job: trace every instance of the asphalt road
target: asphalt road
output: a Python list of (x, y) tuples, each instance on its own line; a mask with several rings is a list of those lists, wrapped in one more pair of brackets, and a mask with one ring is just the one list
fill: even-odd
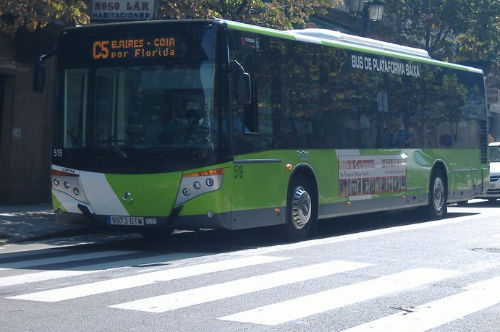
[(233, 232), (221, 231), (180, 232), (173, 235), (167, 244), (150, 244), (137, 235), (94, 234), (3, 246), (0, 250), (0, 331), (297, 331), (498, 331), (500, 324), (500, 205), (475, 200), (466, 207), (449, 207), (449, 217), (438, 221), (426, 221), (413, 211), (338, 218), (321, 224), (319, 235), (310, 240), (296, 243), (282, 243), (275, 229), (265, 229)]

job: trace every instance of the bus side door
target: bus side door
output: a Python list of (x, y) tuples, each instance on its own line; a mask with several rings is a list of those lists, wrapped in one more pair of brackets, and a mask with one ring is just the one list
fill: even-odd
[(233, 229), (240, 229), (274, 225), (279, 224), (284, 222), (284, 215), (285, 211), (283, 206), (286, 195), (286, 187), (283, 183), (282, 163), (280, 159), (266, 158), (246, 158), (234, 160), (232, 194), (232, 215)]

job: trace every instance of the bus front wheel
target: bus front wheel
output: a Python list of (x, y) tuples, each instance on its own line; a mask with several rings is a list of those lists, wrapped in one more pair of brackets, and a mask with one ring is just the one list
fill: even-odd
[(429, 204), (427, 207), (427, 213), (430, 218), (435, 219), (440, 219), (446, 216), (447, 212), (447, 189), (445, 179), (443, 172), (439, 170), (435, 172), (434, 171), (431, 179), (429, 191)]
[(300, 174), (293, 177), (288, 190), (287, 201), (286, 222), (284, 226), (285, 230), (285, 235), (288, 240), (297, 241), (307, 238), (316, 227), (317, 217), (315, 192), (313, 191), (313, 187), (306, 176)]

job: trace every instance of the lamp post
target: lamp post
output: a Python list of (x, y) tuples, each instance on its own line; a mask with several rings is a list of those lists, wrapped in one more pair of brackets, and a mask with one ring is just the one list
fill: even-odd
[(353, 14), (357, 19), (357, 25), (361, 27), (359, 29), (363, 36), (368, 36), (370, 32), (370, 22), (382, 21), (383, 16), (384, 12), (385, 4), (384, 0), (346, 0), (348, 5), (349, 12)]

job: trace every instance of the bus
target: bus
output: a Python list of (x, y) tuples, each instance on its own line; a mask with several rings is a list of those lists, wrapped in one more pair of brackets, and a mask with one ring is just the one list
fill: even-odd
[(57, 51), (58, 95), (51, 173), (53, 205), (59, 224), (81, 223), (142, 233), (145, 238), (161, 239), (176, 229), (222, 228), (232, 230), (276, 225), (289, 240), (301, 240), (314, 233), (319, 220), (342, 216), (400, 209), (418, 208), (432, 218), (444, 218), (449, 203), (463, 202), (480, 194), (488, 179), (486, 103), (483, 73), (479, 69), (435, 60), (422, 50), (322, 29), (281, 31), (219, 19), (210, 20), (156, 21), (79, 26), (62, 30)]

